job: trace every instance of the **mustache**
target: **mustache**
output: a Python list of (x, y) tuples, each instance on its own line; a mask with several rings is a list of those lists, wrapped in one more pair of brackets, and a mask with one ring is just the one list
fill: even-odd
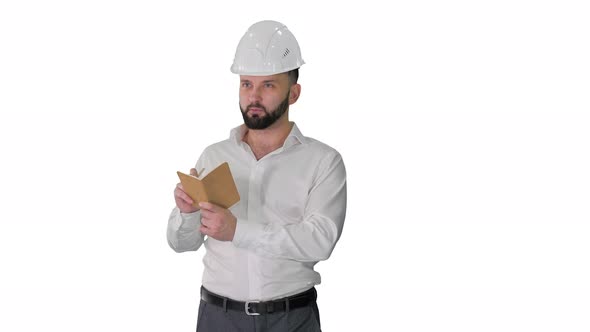
[(257, 108), (261, 109), (266, 113), (268, 113), (265, 107), (262, 105), (258, 103), (254, 103), (247, 106), (245, 112), (247, 113), (250, 109), (254, 107)]

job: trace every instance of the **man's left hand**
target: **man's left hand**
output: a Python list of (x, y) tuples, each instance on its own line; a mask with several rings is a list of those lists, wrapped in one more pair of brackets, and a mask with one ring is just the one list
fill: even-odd
[(199, 205), (201, 209), (201, 222), (200, 233), (221, 241), (232, 241), (236, 230), (237, 218), (227, 209), (208, 202), (201, 202)]

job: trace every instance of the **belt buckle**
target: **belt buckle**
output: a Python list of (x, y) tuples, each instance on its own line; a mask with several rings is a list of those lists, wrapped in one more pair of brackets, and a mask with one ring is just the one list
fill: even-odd
[(248, 310), (250, 310), (250, 304), (253, 303), (258, 303), (261, 301), (246, 301), (245, 304), (245, 313), (250, 316), (257, 316), (261, 314), (259, 313), (252, 313)]

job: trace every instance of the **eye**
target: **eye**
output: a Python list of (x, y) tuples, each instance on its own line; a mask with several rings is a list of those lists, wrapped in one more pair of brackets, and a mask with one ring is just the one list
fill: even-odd
[(273, 86), (273, 84), (271, 83), (266, 83), (263, 85), (267, 88), (272, 88)]
[(241, 87), (246, 88), (250, 87), (250, 83), (248, 82), (242, 82), (241, 85)]

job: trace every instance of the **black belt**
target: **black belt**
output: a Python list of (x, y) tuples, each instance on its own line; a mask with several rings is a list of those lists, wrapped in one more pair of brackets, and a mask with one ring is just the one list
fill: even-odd
[(288, 297), (276, 300), (263, 302), (253, 301), (242, 302), (233, 300), (210, 292), (203, 287), (201, 287), (201, 299), (208, 304), (210, 304), (221, 307), (225, 310), (243, 311), (248, 315), (254, 315), (269, 314), (274, 312), (287, 311), (293, 309), (307, 306), (316, 301), (317, 293), (314, 287), (304, 292)]

